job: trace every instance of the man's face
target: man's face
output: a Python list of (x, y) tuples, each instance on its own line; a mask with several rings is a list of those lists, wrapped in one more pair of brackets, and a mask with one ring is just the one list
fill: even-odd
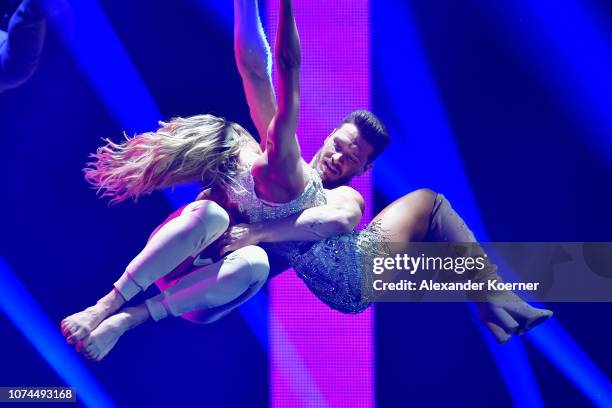
[(368, 159), (374, 150), (373, 146), (360, 136), (358, 129), (353, 123), (345, 123), (339, 128), (334, 130), (326, 139), (323, 146), (317, 153), (312, 164), (319, 173), (326, 188), (331, 188), (348, 183), (352, 177), (359, 175), (371, 167), (371, 163), (368, 163)]

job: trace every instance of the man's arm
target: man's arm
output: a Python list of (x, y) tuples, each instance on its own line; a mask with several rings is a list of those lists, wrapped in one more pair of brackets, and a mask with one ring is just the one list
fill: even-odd
[(363, 200), (360, 194), (351, 188), (344, 186), (336, 189), (331, 193), (332, 197), (326, 205), (310, 208), (287, 218), (253, 224), (254, 230), (261, 242), (308, 241), (318, 241), (333, 236), (352, 231), (357, 225), (361, 219), (363, 211)]
[(255, 245), (261, 242), (310, 241), (318, 241), (333, 236), (352, 231), (359, 222), (363, 213), (364, 205), (363, 199), (358, 192), (347, 186), (344, 186), (328, 191), (328, 205), (310, 208), (286, 218), (251, 224), (239, 224), (229, 228), (227, 232), (221, 238), (221, 250), (222, 254), (247, 245)]
[(263, 152), (266, 147), (268, 127), (277, 110), (276, 100), (271, 79), (271, 57), (270, 48), (265, 36), (260, 20), (257, 0), (234, 0), (234, 49), (236, 62), (242, 81), (252, 119), (260, 136), (260, 146)]

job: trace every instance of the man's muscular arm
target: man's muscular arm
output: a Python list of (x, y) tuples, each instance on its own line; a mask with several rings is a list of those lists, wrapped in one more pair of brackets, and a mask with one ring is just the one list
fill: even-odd
[(343, 186), (334, 190), (333, 197), (328, 204), (322, 206), (310, 208), (292, 216), (284, 219), (275, 220), (264, 223), (253, 224), (256, 232), (257, 232), (261, 242), (306, 241), (316, 241), (352, 231), (362, 218), (363, 208), (359, 201), (363, 201), (359, 193), (349, 187)]
[(310, 241), (318, 241), (333, 236), (352, 231), (361, 219), (364, 207), (363, 199), (358, 192), (347, 186), (343, 186), (327, 192), (328, 204), (322, 206), (310, 208), (286, 218), (259, 223), (247, 224), (238, 224), (229, 228), (227, 232), (221, 237), (222, 254), (247, 245), (255, 245), (261, 242)]

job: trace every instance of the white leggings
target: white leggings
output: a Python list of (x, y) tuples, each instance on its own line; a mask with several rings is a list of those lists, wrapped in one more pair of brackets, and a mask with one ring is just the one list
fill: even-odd
[[(213, 263), (194, 270), (187, 274), (155, 296), (145, 302), (151, 316), (156, 321), (169, 316), (182, 316), (190, 320), (205, 323), (211, 322), (218, 319), (255, 294), (265, 284), (269, 271), (268, 259), (264, 250), (256, 246), (246, 246)], [(189, 204), (181, 211), (180, 215), (163, 224), (153, 235), (145, 247), (130, 263), (120, 278), (115, 282), (114, 286), (126, 301), (148, 288), (151, 284), (169, 273), (191, 256), (195, 256), (219, 237), (229, 226), (229, 218), (225, 210), (213, 201), (201, 200)]]

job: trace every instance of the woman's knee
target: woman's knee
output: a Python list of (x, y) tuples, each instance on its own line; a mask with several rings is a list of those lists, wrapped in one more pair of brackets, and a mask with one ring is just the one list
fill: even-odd
[(198, 232), (202, 241), (212, 242), (227, 230), (230, 220), (228, 213), (220, 206), (216, 202), (208, 200), (200, 200), (189, 204), (182, 211), (181, 216), (187, 216), (194, 217), (197, 221), (197, 225), (204, 231)]
[(414, 191), (410, 193), (407, 197), (408, 199), (406, 204), (411, 207), (416, 215), (420, 218), (428, 218), (432, 211), (435, 204), (436, 198), (438, 194), (434, 191), (430, 189), (426, 188), (422, 188)]
[(434, 191), (428, 188), (422, 188), (417, 190), (416, 190), (411, 193), (417, 200), (428, 203), (432, 202), (436, 199), (437, 195), (438, 194)]
[(191, 213), (207, 224), (212, 226), (216, 229), (225, 231), (228, 228), (230, 219), (227, 211), (215, 202), (210, 200), (199, 200), (187, 205), (183, 211), (183, 215), (187, 212)]
[(270, 268), (268, 257), (265, 251), (258, 246), (250, 245), (236, 250), (233, 254), (245, 260), (249, 267), (249, 275), (251, 283), (252, 284), (258, 283), (267, 280), (269, 274)]

